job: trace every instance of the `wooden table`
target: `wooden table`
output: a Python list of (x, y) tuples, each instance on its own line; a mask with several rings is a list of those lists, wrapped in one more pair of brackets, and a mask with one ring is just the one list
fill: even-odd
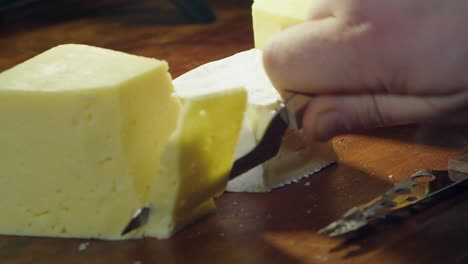
[[(264, 194), (227, 193), (217, 200), (218, 211), (190, 226), (168, 240), (147, 239), (118, 242), (0, 236), (0, 263), (236, 263), (468, 263), (468, 192), (453, 196), (441, 203), (402, 222), (388, 225), (353, 243), (318, 235), (316, 231), (338, 217), (351, 207), (367, 201), (380, 194), (395, 183), (423, 168), (446, 169), (448, 159), (460, 148), (442, 146), (455, 136), (437, 136), (441, 145), (431, 145), (416, 143), (415, 139), (421, 135), (412, 127), (374, 131), (366, 135), (351, 135), (334, 138), (333, 144), (339, 158), (339, 163), (298, 183)], [(58, 44), (69, 43), (83, 43), (168, 60), (173, 77), (204, 63), (253, 47), (250, 7), (252, 1), (209, 1), (217, 14), (217, 22), (210, 24), (195, 24), (185, 18), (168, 2), (154, 0), (150, 1), (77, 1), (42, 0), (25, 7), (0, 12), (0, 72)], [(79, 246), (86, 242), (90, 242), (85, 250), (80, 251)]]

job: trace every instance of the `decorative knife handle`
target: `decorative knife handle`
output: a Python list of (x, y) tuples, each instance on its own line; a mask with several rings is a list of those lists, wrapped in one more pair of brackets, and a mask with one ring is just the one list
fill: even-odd
[(468, 180), (468, 149), (463, 152), (458, 156), (450, 160), (448, 166), (449, 171), (449, 175), (451, 179), (457, 181), (461, 181)]

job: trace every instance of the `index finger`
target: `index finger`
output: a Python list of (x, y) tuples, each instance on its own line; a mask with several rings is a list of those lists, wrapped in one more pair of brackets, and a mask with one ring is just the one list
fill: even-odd
[(368, 33), (369, 25), (364, 24), (351, 27), (334, 16), (320, 20), (312, 20), (289, 28), (272, 38), (264, 51), (264, 66), (271, 80), (277, 89), (305, 93), (347, 93), (378, 92), (382, 90), (381, 83), (384, 72), (378, 58), (382, 54), (377, 54)]

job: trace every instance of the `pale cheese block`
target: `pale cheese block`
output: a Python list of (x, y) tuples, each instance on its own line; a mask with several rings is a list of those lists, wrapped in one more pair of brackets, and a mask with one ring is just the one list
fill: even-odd
[(306, 20), (310, 8), (314, 0), (290, 0), (286, 1), (282, 0), (255, 0), (252, 6), (253, 25), (255, 48), (263, 49), (270, 38), (280, 32), (289, 27), (300, 23)]
[[(262, 51), (258, 49), (251, 49), (220, 60), (208, 63), (184, 74), (174, 80), (175, 91), (178, 96), (183, 98), (189, 95), (194, 91), (202, 90), (211, 91), (217, 90), (222, 91), (230, 87), (241, 86), (246, 87), (248, 94), (248, 102), (247, 113), (236, 151), (236, 159), (248, 152), (258, 143), (275, 112), (282, 103), (282, 98), (273, 86), (264, 70), (262, 60)], [(238, 192), (265, 192), (307, 176), (327, 166), (335, 161), (336, 157), (330, 142), (322, 143), (306, 144), (303, 135), (299, 132), (295, 133), (289, 132), (287, 139), (282, 146), (279, 154), (271, 160), (230, 181), (227, 186), (227, 191)]]
[[(183, 122), (193, 108), (189, 99), (184, 107), (174, 93), (166, 62), (83, 45), (62, 45), (45, 52), (0, 74), (0, 122), (2, 126), (0, 137), (0, 209), (5, 217), (0, 218), (0, 234), (61, 237), (112, 239), (124, 239), (144, 236), (167, 237), (184, 225), (214, 209), (211, 195), (218, 194), (225, 172), (220, 169), (209, 173), (214, 181), (205, 180), (192, 190), (179, 188), (194, 180), (178, 174), (177, 166), (160, 163), (163, 151), (163, 160), (180, 160), (180, 155), (165, 149), (173, 132), (190, 134), (190, 128)], [(229, 127), (228, 132), (212, 140), (227, 142), (226, 149), (219, 155), (223, 165), (217, 165), (211, 160), (198, 160), (207, 146), (177, 143), (179, 151), (187, 147), (194, 162), (203, 162), (205, 170), (221, 166), (225, 171), (226, 161), (233, 158), (234, 146), (231, 155), (226, 154), (237, 139), (234, 135), (241, 123), (235, 115), (242, 116), (244, 110), (238, 101), (242, 100), (242, 91), (216, 95), (222, 99), (217, 106), (213, 97), (206, 97), (206, 112), (213, 112), (215, 107), (233, 112), (233, 119), (226, 119), (220, 124)], [(123, 237), (120, 234), (136, 210), (148, 205), (175, 209), (164, 214), (152, 214), (148, 225)], [(191, 198), (192, 193), (199, 190), (198, 199), (185, 207), (185, 213), (172, 217), (171, 213), (176, 212), (174, 200), (153, 200), (159, 189), (167, 189), (172, 196)], [(212, 134), (215, 124), (193, 130), (200, 135), (202, 129)], [(200, 109), (204, 107), (204, 97), (199, 97), (192, 103)], [(174, 183), (165, 180), (171, 172)], [(227, 104), (230, 98), (237, 103)], [(178, 137), (172, 136), (174, 143)]]

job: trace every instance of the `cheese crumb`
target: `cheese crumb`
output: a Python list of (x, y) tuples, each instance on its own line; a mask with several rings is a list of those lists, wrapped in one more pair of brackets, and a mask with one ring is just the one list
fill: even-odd
[(89, 245), (89, 242), (84, 242), (80, 244), (78, 248), (79, 251), (83, 251), (87, 249)]
[(310, 182), (307, 182), (303, 185), (307, 187), (311, 185)]

